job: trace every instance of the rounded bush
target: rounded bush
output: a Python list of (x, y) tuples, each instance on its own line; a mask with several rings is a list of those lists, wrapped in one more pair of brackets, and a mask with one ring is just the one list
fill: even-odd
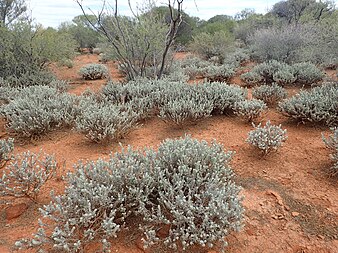
[(293, 97), (284, 100), (279, 103), (277, 109), (284, 114), (288, 116), (304, 123), (306, 122), (321, 123), (331, 126), (334, 126), (338, 124), (338, 83), (327, 83), (320, 86), (316, 87), (309, 90), (305, 90), (301, 91)]
[(323, 79), (325, 75), (322, 71), (317, 68), (314, 64), (305, 62), (303, 63), (298, 63), (293, 65), (294, 72), (296, 77), (296, 82), (297, 82), (304, 85), (309, 85), (317, 83)]
[(236, 103), (234, 109), (234, 113), (250, 122), (254, 121), (262, 115), (262, 114), (267, 108), (266, 104), (261, 100), (253, 99), (251, 100), (245, 100), (237, 102)]
[(263, 128), (260, 123), (257, 127), (254, 124), (255, 129), (249, 132), (248, 137), (246, 141), (261, 150), (264, 154), (268, 154), (270, 152), (274, 150), (277, 150), (287, 138), (286, 131), (281, 128), (281, 125), (277, 126), (270, 123), (270, 121), (267, 121), (265, 126)]
[(87, 80), (91, 80), (102, 79), (108, 77), (108, 69), (105, 65), (101, 64), (88, 64), (81, 68), (79, 72), (83, 78)]
[(267, 104), (269, 105), (273, 105), (277, 103), (279, 101), (287, 97), (287, 93), (285, 89), (276, 84), (272, 84), (274, 85), (262, 85), (258, 87), (252, 89), (252, 96), (256, 99), (262, 100), (263, 101)]
[[(66, 187), (63, 195), (53, 197), (51, 203), (40, 209), (45, 219), (40, 221), (40, 227), (33, 240), (21, 240), (29, 245), (41, 247), (46, 244), (46, 248), (50, 247), (75, 253), (83, 250), (86, 245), (92, 242), (102, 242), (102, 251), (108, 251), (110, 247), (109, 239), (118, 236), (118, 232), (124, 229), (129, 229), (128, 224), (144, 232), (144, 246), (146, 247), (158, 242), (162, 243), (176, 250), (179, 244), (184, 250), (192, 245), (211, 246), (222, 241), (226, 246), (225, 237), (230, 232), (241, 228), (243, 217), (243, 207), (239, 195), (240, 189), (233, 180), (234, 174), (229, 164), (233, 156), (233, 152), (224, 152), (221, 145), (214, 142), (210, 145), (206, 142), (187, 137), (176, 140), (167, 140), (161, 143), (157, 151), (151, 149), (136, 151), (129, 148), (111, 156), (109, 160), (90, 161), (85, 163), (79, 162), (75, 167), (75, 172), (68, 174)], [(168, 232), (160, 237), (157, 232), (164, 228), (168, 228)], [(128, 222), (131, 216), (137, 216), (133, 223)], [(22, 246), (22, 242), (18, 242), (18, 246)]]

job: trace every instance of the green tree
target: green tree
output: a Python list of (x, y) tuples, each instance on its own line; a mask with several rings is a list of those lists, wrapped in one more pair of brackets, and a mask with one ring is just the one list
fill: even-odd
[(7, 26), (20, 17), (27, 9), (26, 5), (24, 0), (0, 0), (0, 26)]
[(64, 58), (71, 58), (74, 54), (74, 42), (71, 37), (67, 34), (59, 32), (52, 28), (45, 29), (41, 26), (32, 24), (31, 22), (22, 21), (14, 24), (9, 28), (7, 27), (0, 27), (0, 77), (5, 79), (11, 76), (19, 78), (27, 73), (31, 73), (43, 70), (51, 61), (58, 61)]
[(72, 21), (73, 22), (65, 22), (60, 25), (59, 30), (60, 31), (69, 33), (74, 39), (77, 43), (77, 47), (80, 48), (93, 48), (97, 46), (97, 45), (100, 41), (100, 34), (94, 29), (92, 27), (90, 23), (91, 21), (94, 25), (95, 23), (95, 16), (93, 15), (88, 15), (87, 17), (83, 15), (80, 15), (75, 17)]

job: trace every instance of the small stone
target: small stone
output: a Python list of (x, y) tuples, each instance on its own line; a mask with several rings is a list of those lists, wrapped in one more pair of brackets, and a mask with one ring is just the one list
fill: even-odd
[(286, 205), (285, 204), (284, 209), (287, 211), (291, 210), (290, 209), (290, 207)]
[(290, 214), (294, 217), (297, 217), (301, 214), (297, 212), (293, 212)]
[(10, 220), (16, 218), (20, 216), (28, 209), (28, 205), (25, 203), (20, 203), (18, 204), (12, 205), (6, 208), (5, 212), (7, 220)]
[(319, 238), (323, 240), (326, 238), (322, 235), (318, 235), (318, 239)]

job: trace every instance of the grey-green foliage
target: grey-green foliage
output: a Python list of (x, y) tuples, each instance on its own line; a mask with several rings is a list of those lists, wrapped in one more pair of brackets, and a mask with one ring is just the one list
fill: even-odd
[(304, 123), (306, 122), (321, 123), (334, 126), (338, 124), (338, 83), (336, 82), (334, 83), (327, 83), (309, 90), (305, 90), (301, 91), (293, 97), (284, 100), (279, 103), (278, 108), (279, 111), (288, 116)]
[(274, 150), (277, 150), (287, 138), (287, 134), (286, 136), (287, 131), (282, 129), (280, 124), (279, 126), (270, 124), (270, 121), (267, 121), (265, 126), (264, 127), (260, 124), (256, 126), (252, 125), (256, 128), (248, 133), (248, 137), (246, 141), (261, 150), (264, 154), (268, 154), (270, 152)]
[(306, 62), (302, 62), (304, 63), (298, 63), (293, 65), (293, 70), (295, 74), (296, 79), (296, 83), (297, 82), (304, 85), (308, 85), (317, 83), (322, 80), (324, 76), (325, 76), (323, 72), (317, 68), (314, 64)]
[(252, 91), (252, 96), (257, 99), (264, 101), (267, 105), (274, 105), (279, 101), (286, 98), (287, 94), (286, 89), (276, 84), (272, 84), (274, 85), (262, 85), (258, 87), (253, 88)]
[[(157, 152), (151, 149), (146, 150), (134, 151), (130, 148), (110, 156), (109, 160), (101, 160), (85, 162), (79, 162), (75, 167), (75, 172), (67, 175), (67, 183), (64, 194), (59, 196), (53, 196), (51, 203), (40, 209), (44, 218), (33, 240), (29, 242), (30, 246), (40, 246), (44, 243), (64, 252), (81, 252), (87, 244), (93, 242), (101, 242), (103, 252), (109, 252), (109, 239), (118, 236), (118, 232), (123, 229), (130, 229), (128, 221), (131, 216), (138, 216), (132, 224), (133, 228), (140, 228), (144, 233), (145, 247), (161, 241), (173, 249), (180, 243), (185, 250), (189, 245), (211, 246), (219, 241), (224, 242), (224, 238), (230, 231), (240, 229), (243, 216), (243, 209), (239, 195), (240, 188), (233, 181), (234, 175), (229, 165), (233, 152), (223, 152), (223, 147), (215, 142), (209, 145), (204, 141), (199, 141), (186, 137), (178, 140), (166, 140), (159, 147)], [(162, 239), (158, 238), (157, 231), (165, 226), (169, 226), (169, 233)]]
[(193, 121), (210, 116), (213, 109), (213, 101), (209, 100), (207, 95), (204, 91), (204, 89), (198, 86), (194, 87), (180, 87), (178, 86), (176, 91), (169, 91), (170, 96), (167, 101), (164, 102), (162, 106), (160, 106), (159, 117), (168, 122), (173, 122), (178, 125), (182, 125), (186, 122)]
[(55, 161), (54, 157), (46, 154), (35, 154), (28, 151), (28, 152), (23, 153), (16, 156), (11, 160), (10, 164), (6, 166), (1, 179), (0, 180), (0, 195), (4, 196), (25, 197), (36, 199), (39, 192), (42, 186), (55, 175), (57, 166), (57, 162)]
[(260, 117), (261, 117), (264, 111), (267, 110), (267, 106), (264, 102), (264, 101), (256, 99), (252, 99), (250, 100), (246, 100), (240, 101), (235, 103), (234, 109), (234, 113), (239, 116), (250, 122), (252, 122), (256, 120)]
[(279, 62), (275, 60), (271, 60), (257, 65), (249, 72), (245, 73), (241, 75), (241, 79), (248, 84), (253, 85), (260, 83), (271, 84), (275, 82), (276, 83), (283, 86), (288, 84), (299, 83), (297, 84), (307, 85), (314, 84), (322, 80), (325, 74), (313, 64), (307, 62), (297, 63), (293, 65), (289, 65), (285, 63)]
[(259, 84), (263, 82), (263, 77), (259, 74), (255, 72), (251, 71), (244, 73), (240, 75), (241, 80), (245, 82), (248, 86), (253, 86)]
[(3, 105), (0, 109), (1, 114), (7, 119), (7, 129), (23, 137), (30, 137), (40, 135), (48, 132), (56, 128), (72, 125), (76, 112), (74, 105), (75, 101), (75, 97), (69, 94), (64, 93), (60, 93), (57, 89), (46, 86), (32, 86), (14, 91), (15, 96), (11, 98), (8, 104)]
[(189, 79), (194, 79), (198, 76), (200, 76), (204, 77), (209, 66), (213, 65), (212, 63), (199, 58), (200, 57), (192, 56), (187, 56), (187, 57), (180, 61), (180, 65), (185, 74), (189, 76), (191, 78)]
[(252, 70), (252, 71), (257, 73), (258, 74), (262, 77), (265, 84), (269, 84), (273, 82), (274, 81), (273, 77), (276, 72), (279, 71), (287, 66), (286, 64), (279, 62), (275, 60), (271, 60), (271, 61), (264, 62), (255, 66)]
[[(224, 152), (221, 145), (214, 142), (209, 146), (206, 141), (200, 141), (187, 137), (179, 140), (166, 140), (159, 147), (155, 157), (155, 178), (158, 183), (156, 190), (157, 203), (149, 208), (145, 206), (141, 208), (146, 224), (142, 228), (146, 236), (144, 245), (151, 245), (159, 240), (172, 249), (177, 250), (177, 245), (181, 244), (184, 250), (192, 245), (198, 245), (211, 247), (219, 241), (226, 245), (225, 236), (231, 231), (240, 229), (243, 212), (240, 198), (238, 197), (239, 189), (232, 180), (233, 174), (229, 164), (233, 156), (233, 152)], [(166, 224), (170, 226), (166, 238), (160, 239), (155, 232)]]
[(93, 80), (107, 78), (109, 74), (108, 72), (108, 68), (105, 65), (101, 64), (97, 64), (93, 63), (95, 64), (88, 64), (82, 67), (79, 71), (80, 74), (84, 79), (89, 80)]
[(79, 106), (78, 104), (79, 114), (75, 120), (75, 130), (81, 133), (85, 134), (86, 137), (91, 140), (98, 143), (103, 142), (107, 142), (121, 138), (125, 136), (135, 125), (137, 121), (139, 116), (138, 112), (135, 112), (129, 108), (125, 106), (121, 105), (116, 105), (112, 104), (105, 100), (101, 101), (95, 101), (94, 99), (83, 97), (85, 98), (80, 99)]
[(230, 85), (223, 83), (217, 82), (212, 83), (205, 83), (204, 85), (205, 91), (208, 96), (208, 99), (213, 102), (213, 113), (227, 114), (233, 112), (236, 102), (242, 101), (247, 98), (247, 90), (239, 86), (235, 85)]
[(286, 65), (280, 69), (273, 73), (273, 81), (279, 85), (284, 86), (289, 84), (293, 84), (297, 79), (295, 75), (294, 67)]
[(55, 76), (51, 73), (47, 71), (43, 70), (31, 70), (26, 72), (19, 75), (13, 75), (6, 78), (6, 80), (10, 85), (12, 87), (20, 87), (39, 86), (47, 86), (52, 82), (57, 80)]
[(327, 138), (323, 135), (322, 134), (322, 138), (325, 144), (328, 148), (332, 150), (333, 153), (330, 155), (332, 159), (334, 164), (333, 165), (331, 168), (332, 177), (333, 176), (337, 176), (338, 174), (338, 127), (334, 127), (336, 128), (331, 128), (332, 132), (332, 135)]
[(232, 66), (227, 64), (224, 64), (220, 65), (212, 65), (208, 66), (205, 70), (205, 76), (209, 82), (222, 82), (229, 81), (231, 77), (233, 77), (235, 73), (234, 66)]
[(13, 138), (9, 138), (6, 140), (0, 140), (0, 168), (2, 168), (5, 164), (11, 157), (10, 154), (13, 152), (14, 148), (14, 140)]

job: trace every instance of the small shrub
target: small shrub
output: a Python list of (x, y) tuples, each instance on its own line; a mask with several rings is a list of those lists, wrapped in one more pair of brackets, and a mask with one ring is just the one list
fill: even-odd
[(268, 105), (274, 105), (279, 101), (286, 98), (287, 97), (287, 93), (285, 89), (276, 84), (272, 84), (274, 85), (262, 85), (253, 89), (252, 92), (252, 96), (256, 99), (262, 100), (263, 101)]
[[(155, 176), (157, 185), (155, 198), (158, 202), (149, 208), (145, 206), (140, 209), (146, 223), (142, 228), (146, 235), (145, 246), (151, 245), (159, 240), (170, 248), (177, 250), (178, 244), (182, 245), (183, 251), (192, 245), (198, 245), (211, 247), (217, 242), (222, 242), (226, 245), (225, 236), (232, 230), (236, 231), (240, 229), (243, 212), (241, 201), (238, 195), (240, 188), (232, 181), (233, 173), (229, 165), (233, 155), (233, 152), (224, 152), (221, 145), (214, 142), (210, 145), (206, 142), (187, 137), (177, 140), (166, 140), (159, 147), (155, 157)], [(161, 239), (156, 235), (156, 231), (164, 226), (168, 224), (169, 230), (165, 238)]]
[(79, 132), (85, 134), (86, 137), (91, 140), (98, 143), (105, 142), (109, 142), (115, 140), (119, 138), (123, 138), (135, 125), (138, 119), (138, 113), (134, 112), (130, 109), (123, 106), (119, 105), (110, 104), (104, 101), (100, 102), (97, 102), (87, 98), (83, 98), (80, 102), (79, 107), (80, 114), (75, 121), (75, 129)]
[(272, 61), (264, 62), (255, 66), (252, 70), (252, 72), (254, 72), (258, 74), (262, 77), (265, 84), (269, 84), (273, 83), (274, 80), (273, 77), (275, 73), (284, 68), (285, 68), (286, 64), (284, 64), (275, 60), (270, 60)]
[(87, 80), (91, 80), (102, 79), (108, 77), (108, 70), (106, 66), (101, 64), (88, 64), (81, 68), (79, 72), (84, 79)]
[(47, 155), (35, 154), (28, 151), (17, 156), (13, 158), (10, 164), (6, 167), (2, 177), (0, 180), (0, 195), (6, 196), (23, 197), (28, 197), (32, 199), (36, 199), (39, 192), (42, 186), (55, 175), (57, 164), (53, 156)]
[(315, 65), (310, 63), (305, 62), (303, 63), (298, 63), (293, 65), (294, 72), (296, 77), (296, 82), (297, 82), (304, 85), (309, 85), (317, 83), (322, 80), (324, 76), (325, 76), (323, 72), (318, 69)]
[(252, 72), (248, 72), (244, 73), (240, 76), (241, 80), (245, 82), (246, 84), (250, 86), (254, 86), (259, 84), (263, 82), (263, 77), (257, 73), (250, 71)]
[[(134, 151), (130, 148), (119, 154), (112, 155), (108, 161), (101, 160), (77, 163), (75, 173), (69, 173), (66, 179), (68, 183), (63, 195), (52, 197), (52, 202), (40, 209), (45, 220), (40, 221), (40, 227), (33, 240), (25, 240), (28, 245), (42, 248), (44, 243), (50, 245), (55, 249), (71, 252), (83, 251), (85, 246), (92, 242), (102, 242), (102, 252), (109, 251), (110, 245), (108, 240), (117, 236), (122, 229), (130, 229), (128, 221), (131, 216), (137, 217), (138, 224), (132, 223), (132, 227), (141, 229), (144, 233), (144, 242), (147, 247), (158, 241), (175, 250), (179, 244), (185, 249), (191, 245), (212, 246), (218, 242), (226, 244), (225, 237), (229, 232), (240, 229), (243, 217), (243, 209), (239, 195), (240, 189), (233, 180), (234, 174), (229, 164), (233, 156), (233, 152), (224, 152), (222, 146), (214, 142), (210, 145), (206, 142), (186, 137), (178, 140), (166, 140), (159, 146), (158, 151), (150, 150)], [(157, 234), (158, 229), (169, 226), (168, 233), (160, 239)], [(22, 246), (21, 241), (16, 244)]]
[(265, 155), (269, 153), (274, 150), (277, 150), (287, 138), (287, 134), (286, 136), (287, 131), (282, 129), (281, 126), (271, 125), (270, 121), (267, 121), (265, 126), (263, 128), (260, 123), (257, 127), (254, 124), (255, 129), (249, 132), (248, 137), (246, 141), (261, 150)]
[(50, 72), (41, 70), (33, 70), (22, 74), (18, 77), (13, 75), (6, 78), (6, 80), (10, 85), (12, 87), (17, 87), (21, 88), (33, 86), (47, 86), (52, 82), (56, 80), (57, 80), (55, 76), (55, 75)]
[(281, 69), (277, 71), (273, 74), (273, 80), (278, 84), (282, 86), (293, 84), (296, 80), (297, 79), (294, 74), (294, 70), (293, 67), (289, 66), (286, 66)]
[(235, 85), (228, 85), (224, 83), (215, 82), (213, 83), (205, 83), (204, 88), (209, 100), (213, 102), (213, 113), (218, 113), (222, 114), (233, 113), (236, 102), (242, 101), (247, 98), (247, 90), (239, 86)]
[(331, 128), (332, 132), (332, 135), (327, 138), (323, 135), (322, 136), (323, 141), (328, 148), (332, 150), (333, 153), (330, 155), (332, 159), (334, 164), (333, 165), (330, 172), (332, 176), (337, 176), (338, 174), (338, 127), (334, 128)]
[(233, 67), (229, 65), (224, 64), (219, 66), (214, 65), (208, 66), (205, 71), (205, 76), (209, 82), (224, 82), (230, 80), (230, 78), (234, 76), (235, 72)]
[(9, 103), (2, 106), (0, 111), (7, 121), (7, 129), (23, 137), (30, 137), (42, 135), (56, 128), (73, 125), (72, 124), (77, 113), (74, 106), (75, 101), (75, 97), (69, 94), (59, 92), (55, 88), (51, 88), (46, 86), (32, 86), (15, 91), (15, 95)]
[(2, 168), (10, 158), (10, 154), (13, 152), (14, 148), (14, 139), (12, 138), (7, 139), (9, 140), (0, 140), (0, 168)]
[(292, 97), (288, 99), (281, 101), (278, 105), (278, 110), (284, 114), (303, 123), (308, 122), (319, 123), (323, 123), (330, 126), (338, 125), (338, 83), (328, 83), (321, 86), (313, 88), (309, 90), (300, 91), (299, 93)]
[(178, 125), (182, 125), (187, 122), (195, 121), (210, 116), (213, 109), (213, 105), (212, 101), (208, 100), (207, 94), (204, 94), (202, 89), (190, 87), (180, 89), (181, 94), (177, 97), (175, 94), (171, 94), (171, 96), (160, 108), (159, 117), (168, 122), (173, 122)]
[(239, 116), (250, 122), (252, 122), (258, 119), (267, 108), (266, 104), (261, 100), (253, 99), (251, 100), (245, 100), (237, 102), (236, 103), (234, 109), (234, 113)]

